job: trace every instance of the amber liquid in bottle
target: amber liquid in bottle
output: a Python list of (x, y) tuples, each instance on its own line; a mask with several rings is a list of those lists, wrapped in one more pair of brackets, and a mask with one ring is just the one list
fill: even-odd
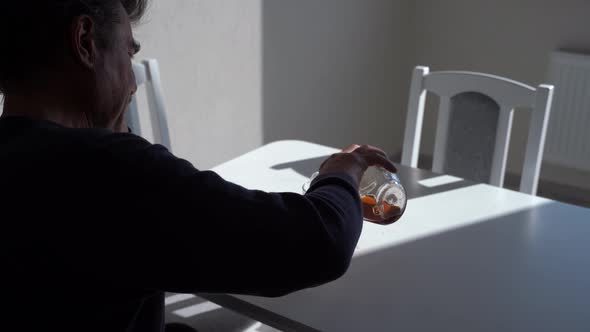
[(402, 209), (396, 205), (390, 204), (386, 201), (382, 202), (381, 207), (377, 202), (375, 196), (371, 195), (363, 195), (361, 197), (363, 216), (364, 219), (371, 222), (383, 225), (391, 224), (399, 220), (403, 213)]
[[(361, 199), (363, 219), (370, 222), (382, 225), (388, 225), (394, 223), (400, 219), (406, 210), (407, 199), (405, 190), (396, 174), (391, 173), (380, 167), (372, 166), (368, 168), (363, 176), (359, 185), (359, 194)], [(311, 177), (303, 186), (303, 193), (307, 192), (312, 181), (320, 173), (316, 172)]]

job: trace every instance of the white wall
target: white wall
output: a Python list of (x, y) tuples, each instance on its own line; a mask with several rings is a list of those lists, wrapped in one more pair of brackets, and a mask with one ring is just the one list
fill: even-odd
[(397, 0), (265, 0), (263, 8), (263, 68), (264, 142), (291, 138), (302, 139), (332, 146), (341, 147), (354, 143), (366, 143), (381, 146), (391, 152), (403, 135), (395, 130), (396, 109), (401, 96), (399, 92), (403, 47), (401, 2)]
[(259, 146), (262, 142), (261, 67), (261, 0), (154, 0), (143, 23), (136, 28), (135, 35), (142, 45), (142, 50), (136, 59), (155, 58), (160, 62), (165, 99), (170, 121), (173, 150), (179, 156), (189, 160), (202, 169), (209, 168)]
[[(412, 42), (408, 44), (407, 58), (404, 70), (408, 82), (412, 66), (417, 64), (428, 65), (434, 70), (446, 70), (461, 69), (488, 72), (508, 77), (534, 85), (544, 83), (549, 62), (549, 56), (552, 51), (561, 48), (590, 50), (590, 1), (584, 0), (447, 0), (443, 1), (429, 0), (408, 0), (411, 19), (411, 30)], [(527, 130), (528, 116), (516, 116), (508, 168), (513, 172), (520, 173)], [(424, 151), (431, 152), (432, 148), (435, 114), (431, 113), (426, 116)], [(557, 180), (564, 179), (569, 175), (564, 173), (551, 174), (551, 167), (545, 167), (544, 176)], [(405, 118), (404, 112), (399, 112), (396, 118), (401, 120), (395, 122), (403, 125)]]
[[(139, 57), (154, 57), (160, 60), (170, 118), (175, 152), (204, 168), (220, 163), (268, 141), (287, 138), (304, 139), (335, 146), (358, 142), (380, 145), (392, 154), (401, 151), (410, 74), (413, 66), (420, 64), (429, 65), (433, 70), (462, 69), (495, 73), (536, 85), (544, 81), (550, 51), (560, 48), (590, 49), (590, 2), (586, 0), (444, 0), (168, 0), (154, 1), (146, 23), (137, 30), (144, 48)], [(519, 172), (527, 127), (527, 117), (517, 116), (509, 162), (509, 170)], [(424, 152), (431, 152), (435, 114), (428, 112), (425, 127)]]
[(210, 167), (256, 147), (263, 142), (291, 138), (308, 140), (335, 146), (344, 146), (354, 142), (374, 144), (393, 152), (404, 132), (394, 131), (395, 112), (404, 96), (399, 95), (403, 45), (401, 1), (382, 0), (167, 0), (153, 2), (145, 23), (136, 29), (136, 37), (142, 42), (142, 51), (137, 58), (156, 58), (160, 61), (167, 105), (170, 117), (173, 149), (179, 156), (187, 158), (201, 168)]

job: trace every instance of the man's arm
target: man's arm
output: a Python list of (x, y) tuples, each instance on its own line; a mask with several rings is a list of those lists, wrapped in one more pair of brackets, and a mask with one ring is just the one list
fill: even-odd
[(362, 228), (362, 219), (356, 180), (349, 174), (342, 172), (326, 172), (316, 179), (306, 195), (287, 193), (271, 193), (249, 190), (226, 181), (213, 172), (197, 170), (189, 163), (173, 156), (163, 147), (151, 144), (133, 135), (117, 134), (106, 137), (101, 143), (101, 150), (107, 152), (118, 170), (117, 180), (125, 183), (128, 210), (120, 215), (129, 220), (120, 238), (112, 241), (117, 257), (111, 262), (124, 271), (116, 276), (143, 287), (179, 292), (222, 292), (276, 296), (333, 280), (341, 276), (348, 267)]

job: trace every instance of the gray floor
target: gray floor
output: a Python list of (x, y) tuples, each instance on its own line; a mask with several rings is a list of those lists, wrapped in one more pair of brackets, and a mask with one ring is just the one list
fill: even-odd
[(277, 332), (277, 330), (261, 324), (246, 317), (215, 305), (203, 299), (191, 295), (177, 294), (167, 294), (166, 317), (166, 322), (177, 322), (189, 325), (201, 332)]

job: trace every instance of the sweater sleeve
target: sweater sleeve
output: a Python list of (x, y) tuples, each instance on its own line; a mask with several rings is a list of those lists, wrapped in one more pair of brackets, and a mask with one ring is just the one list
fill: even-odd
[(216, 292), (274, 296), (278, 296), (331, 281), (343, 275), (348, 268), (362, 228), (362, 218), (359, 196), (351, 178), (345, 174), (326, 174), (316, 178), (305, 195), (290, 193), (270, 193), (247, 189), (227, 181), (214, 172), (198, 170), (188, 162), (175, 157), (162, 146), (150, 144), (142, 139), (130, 134), (109, 135), (101, 144), (101, 151), (107, 151), (118, 180), (126, 183), (125, 213), (121, 213), (120, 217), (127, 219), (125, 230), (119, 233), (120, 241), (114, 240), (113, 260), (128, 282), (159, 290), (178, 292)]

